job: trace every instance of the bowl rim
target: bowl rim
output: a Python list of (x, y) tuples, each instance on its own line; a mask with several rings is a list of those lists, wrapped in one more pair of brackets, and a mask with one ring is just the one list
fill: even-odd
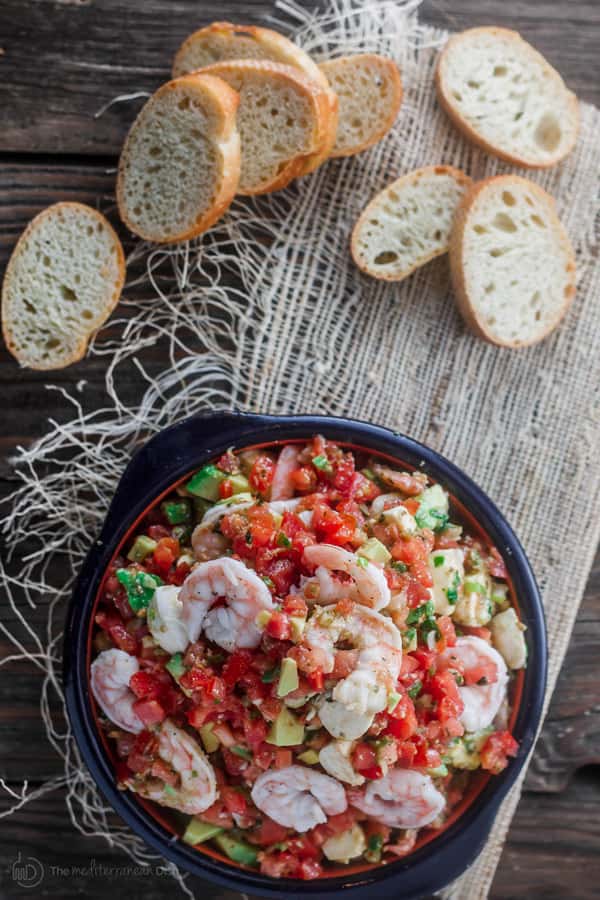
[[(492, 501), (462, 470), (431, 448), (403, 434), (359, 420), (329, 416), (272, 416), (230, 411), (197, 414), (157, 433), (134, 454), (118, 485), (99, 536), (90, 549), (73, 592), (65, 627), (63, 676), (67, 711), (78, 747), (98, 787), (124, 821), (154, 849), (181, 868), (230, 888), (271, 897), (299, 897), (328, 898), (337, 890), (352, 890), (352, 897), (369, 896), (376, 884), (378, 895), (410, 898), (441, 889), (472, 863), (484, 845), (503, 798), (517, 778), (533, 746), (542, 714), (547, 672), (546, 628), (540, 594), (529, 562), (515, 533)], [(457, 820), (429, 843), (397, 861), (359, 873), (306, 882), (295, 879), (276, 879), (220, 862), (182, 843), (154, 819), (130, 793), (119, 791), (96, 726), (87, 690), (87, 648), (96, 593), (111, 557), (134, 520), (170, 485), (231, 447), (237, 447), (309, 437), (315, 433), (389, 455), (429, 474), (452, 492), (495, 543), (507, 566), (522, 613), (527, 623), (528, 663), (513, 731), (520, 745), (518, 755), (501, 774), (491, 779)]]

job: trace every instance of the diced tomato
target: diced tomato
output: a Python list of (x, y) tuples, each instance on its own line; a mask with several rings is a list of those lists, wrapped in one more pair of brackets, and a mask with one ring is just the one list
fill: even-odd
[(146, 729), (164, 720), (166, 716), (165, 710), (157, 700), (144, 700), (137, 700), (133, 705), (133, 709), (138, 717), (143, 723)]
[(412, 741), (397, 741), (396, 745), (399, 765), (407, 767), (412, 766), (418, 749)]
[(289, 640), (291, 636), (291, 627), (289, 618), (285, 613), (274, 611), (271, 615), (265, 629), (268, 634), (277, 640)]
[(217, 463), (217, 467), (222, 471), (231, 474), (236, 474), (240, 472), (240, 467), (238, 459), (231, 449), (226, 451), (226, 453), (221, 456)]
[(411, 653), (412, 657), (417, 660), (420, 668), (426, 672), (436, 669), (436, 657), (437, 655), (435, 651), (431, 651), (423, 648), (419, 648)]
[(324, 681), (324, 676), (322, 670), (316, 668), (316, 670), (306, 674), (306, 679), (312, 689), (316, 691), (320, 691), (323, 689)]
[(427, 587), (420, 582), (411, 577), (406, 588), (406, 598), (407, 606), (411, 609), (421, 605), (428, 601), (430, 598), (430, 593)]
[(226, 499), (230, 498), (233, 494), (233, 485), (230, 479), (226, 478), (219, 483), (218, 490), (220, 499)]
[(350, 453), (342, 455), (335, 465), (332, 481), (333, 486), (341, 493), (346, 495), (350, 494), (353, 487), (355, 469), (354, 456)]
[(95, 621), (108, 635), (113, 643), (116, 647), (131, 655), (137, 655), (138, 647), (138, 640), (136, 635), (128, 631), (123, 620), (116, 612), (109, 612), (102, 610), (96, 614)]
[(233, 818), (225, 806), (223, 801), (220, 797), (216, 802), (202, 813), (202, 821), (212, 825), (228, 829), (232, 828), (234, 824)]
[(289, 852), (290, 852), (299, 859), (314, 859), (321, 857), (321, 851), (315, 844), (315, 842), (311, 841), (308, 835), (291, 837), (287, 842)]
[(359, 472), (355, 472), (350, 492), (352, 497), (359, 503), (369, 503), (382, 493), (380, 489), (372, 480), (367, 478)]
[(354, 749), (352, 756), (352, 763), (355, 770), (362, 772), (365, 770), (371, 769), (377, 765), (377, 758), (375, 750), (372, 746), (364, 742), (359, 742)]
[(344, 678), (348, 676), (353, 672), (357, 665), (359, 654), (359, 650), (337, 650), (334, 659), (334, 667), (330, 677), (335, 678)]
[(286, 768), (292, 765), (293, 758), (292, 751), (288, 749), (277, 749), (275, 752), (275, 769), (281, 769)]
[(306, 466), (302, 466), (291, 473), (291, 478), (296, 490), (303, 493), (311, 492), (315, 490), (317, 485), (317, 475), (313, 468)]
[(411, 737), (416, 731), (418, 725), (413, 702), (407, 695), (403, 695), (397, 705), (388, 716), (388, 720), (386, 732), (403, 741)]
[(518, 751), (518, 743), (508, 731), (498, 731), (489, 736), (480, 751), (481, 764), (483, 768), (489, 771), (493, 774), (498, 774), (504, 770), (508, 764), (508, 757), (515, 757)]
[(247, 805), (247, 800), (243, 793), (238, 788), (226, 786), (220, 788), (220, 795), (229, 813), (240, 815), (246, 811)]
[(414, 498), (410, 498), (403, 501), (402, 505), (406, 508), (409, 513), (414, 516), (418, 510), (421, 502)]
[(180, 552), (179, 540), (171, 537), (162, 537), (153, 552), (153, 560), (155, 569), (160, 573), (165, 574), (168, 572)]
[(442, 646), (437, 648), (440, 652), (449, 647), (454, 647), (456, 644), (456, 633), (452, 619), (448, 616), (441, 616), (437, 618), (437, 625), (441, 635), (442, 641), (437, 644), (442, 643)]
[(149, 771), (156, 757), (156, 740), (150, 732), (146, 731), (142, 731), (136, 736), (133, 748), (129, 754), (127, 760), (127, 766), (132, 772), (141, 774)]
[(356, 521), (352, 515), (340, 514), (323, 503), (317, 503), (314, 508), (313, 514), (312, 527), (319, 541), (333, 544), (338, 546), (342, 546), (352, 541), (356, 530)]
[(288, 829), (266, 816), (263, 816), (262, 821), (258, 829), (254, 832), (248, 835), (248, 839), (252, 842), (263, 846), (267, 846), (271, 844), (283, 842), (287, 835)]
[(212, 712), (212, 708), (206, 705), (196, 706), (187, 711), (187, 719), (189, 724), (193, 727), (199, 730), (205, 723)]
[(391, 828), (378, 822), (373, 819), (369, 819), (364, 822), (363, 826), (368, 845), (369, 838), (374, 837), (379, 837), (382, 839), (382, 843), (387, 843), (390, 837), (391, 832)]
[(244, 674), (251, 668), (253, 656), (249, 650), (235, 650), (228, 658), (223, 667), (221, 675), (227, 687), (232, 687), (239, 681), (240, 677)]
[(412, 673), (419, 668), (420, 664), (419, 661), (409, 654), (405, 654), (402, 659), (400, 674), (400, 679), (404, 676)]
[(307, 604), (301, 594), (289, 594), (285, 599), (282, 605), (282, 611), (288, 615), (302, 618), (306, 617), (308, 610)]
[(132, 675), (129, 686), (137, 698), (152, 699), (158, 699), (163, 691), (164, 687), (162, 683), (152, 674), (140, 670)]
[(375, 766), (361, 770), (361, 774), (366, 778), (370, 780), (376, 780), (382, 778), (384, 773), (382, 767), (379, 765), (375, 765)]
[(243, 725), (245, 739), (251, 749), (256, 750), (266, 739), (268, 732), (268, 726), (262, 717), (258, 716), (253, 719), (247, 711)]
[(250, 485), (254, 491), (266, 497), (269, 492), (273, 479), (275, 470), (275, 463), (271, 457), (261, 453), (253, 463), (249, 478)]

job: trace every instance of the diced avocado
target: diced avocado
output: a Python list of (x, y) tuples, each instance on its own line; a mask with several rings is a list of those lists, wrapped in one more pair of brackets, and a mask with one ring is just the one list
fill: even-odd
[(480, 767), (481, 763), (479, 752), (489, 735), (493, 731), (492, 727), (474, 732), (467, 733), (461, 738), (456, 738), (454, 742), (450, 744), (443, 759), (446, 764), (458, 769), (474, 770)]
[(250, 484), (247, 478), (241, 474), (233, 474), (228, 476), (228, 479), (232, 487), (232, 491), (233, 495), (249, 492), (251, 491)]
[(427, 774), (433, 777), (444, 777), (448, 775), (448, 770), (446, 765), (442, 763), (438, 766), (434, 768), (430, 768), (426, 769)]
[(226, 478), (226, 474), (213, 465), (207, 465), (193, 475), (191, 479), (185, 485), (188, 492), (198, 497), (215, 502), (219, 499), (219, 484)]
[(221, 827), (206, 823), (196, 818), (191, 818), (185, 832), (182, 837), (183, 841), (191, 845), (202, 843), (222, 833), (223, 829)]
[(215, 842), (224, 853), (232, 860), (240, 864), (251, 866), (257, 864), (257, 857), (258, 853), (257, 849), (248, 844), (225, 833), (220, 833), (215, 838)]
[(201, 726), (199, 730), (202, 742), (207, 753), (211, 753), (218, 749), (220, 743), (217, 737), (213, 733), (213, 723), (208, 723)]
[(297, 756), (298, 760), (308, 765), (316, 765), (319, 761), (319, 754), (315, 750), (309, 749), (302, 753)]
[(211, 502), (202, 498), (194, 496), (192, 500), (194, 514), (194, 518), (195, 522), (200, 522), (203, 518), (207, 510), (212, 506)]
[(165, 667), (177, 682), (187, 670), (183, 663), (183, 654), (179, 652), (170, 657)]
[(287, 657), (282, 660), (281, 669), (277, 690), (277, 696), (281, 698), (294, 691), (299, 687), (299, 679), (296, 661)]
[(304, 617), (294, 616), (290, 616), (291, 636), (292, 641), (297, 643), (302, 640), (304, 631), (306, 624), (306, 620)]
[(138, 535), (127, 555), (127, 559), (133, 562), (141, 563), (149, 554), (153, 552), (157, 545), (157, 542), (146, 535)]
[(390, 714), (395, 709), (401, 699), (401, 695), (394, 691), (391, 691), (388, 695), (387, 710)]
[(373, 562), (377, 562), (385, 564), (392, 558), (390, 553), (383, 543), (376, 538), (370, 538), (358, 549), (357, 553), (361, 556)]
[(161, 511), (171, 525), (178, 525), (191, 521), (192, 515), (191, 502), (185, 498), (177, 501), (166, 501), (161, 504)]
[(290, 711), (287, 707), (284, 706), (273, 723), (266, 739), (266, 742), (279, 747), (296, 746), (302, 743), (304, 739), (304, 727)]
[(448, 517), (449, 503), (447, 494), (439, 484), (435, 484), (428, 488), (421, 494), (419, 507), (415, 516), (416, 523), (421, 528), (425, 528), (437, 531), (443, 529), (448, 522)]
[(262, 610), (256, 617), (255, 622), (258, 628), (262, 629), (266, 627), (271, 618), (271, 613), (267, 610)]

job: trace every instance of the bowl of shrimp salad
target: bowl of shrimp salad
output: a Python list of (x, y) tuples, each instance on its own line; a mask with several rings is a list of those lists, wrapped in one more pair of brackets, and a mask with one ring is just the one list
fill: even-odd
[(539, 592), (523, 550), (500, 512), (467, 476), (437, 453), (408, 438), (367, 423), (324, 417), (273, 417), (220, 413), (191, 418), (157, 435), (133, 458), (119, 485), (104, 526), (85, 563), (73, 598), (65, 640), (65, 684), (69, 716), (82, 754), (100, 788), (134, 830), (176, 865), (233, 888), (273, 896), (329, 896), (342, 888), (367, 897), (376, 883), (379, 896), (412, 897), (439, 889), (471, 863), (483, 845), (499, 805), (531, 749), (541, 714), (546, 672), (545, 630)]

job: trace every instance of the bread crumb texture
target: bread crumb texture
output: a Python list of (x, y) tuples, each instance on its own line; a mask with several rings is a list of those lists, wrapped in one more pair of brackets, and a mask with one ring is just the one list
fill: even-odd
[(339, 99), (339, 118), (336, 139), (332, 156), (350, 155), (365, 149), (377, 142), (391, 127), (399, 110), (402, 98), (401, 81), (397, 66), (392, 60), (373, 54), (359, 54), (325, 62), (320, 67)]
[(113, 229), (103, 216), (83, 204), (59, 203), (46, 209), (32, 221), (16, 245), (5, 275), (2, 296), (2, 315), (4, 336), (9, 350), (23, 365), (38, 369), (59, 368), (77, 360), (84, 354), (89, 337), (106, 319), (118, 301), (124, 280), (124, 259), (121, 245)]
[(353, 255), (358, 266), (372, 276), (388, 280), (400, 280), (432, 258), (447, 252), (450, 232), (455, 210), (471, 180), (463, 173), (450, 167), (438, 166), (421, 169), (402, 177), (378, 194), (367, 207), (357, 223), (353, 237)]
[(469, 30), (451, 39), (441, 55), (438, 73), (438, 87), (451, 115), (459, 120), (492, 151), (515, 163), (533, 167), (551, 165), (565, 156), (574, 146), (578, 129), (578, 106), (576, 98), (566, 87), (558, 72), (530, 45), (515, 32), (504, 29), (478, 28)]
[(120, 204), (126, 212), (127, 223), (132, 230), (147, 239), (159, 241), (192, 232), (199, 221), (215, 203), (221, 183), (222, 154), (215, 139), (216, 111), (201, 90), (193, 91), (186, 85), (171, 82), (168, 89), (162, 89), (149, 100), (132, 126), (122, 155), (119, 174)]
[(466, 294), (481, 328), (493, 342), (513, 346), (526, 345), (541, 339), (556, 326), (565, 313), (575, 293), (575, 267), (573, 251), (566, 233), (556, 213), (553, 199), (530, 181), (510, 176), (490, 180), (489, 185), (478, 192), (465, 217), (460, 250), (460, 257)]
[(315, 149), (315, 138), (318, 133), (317, 114), (313, 97), (302, 76), (290, 67), (271, 62), (262, 69), (259, 61), (237, 62), (212, 65), (209, 71), (225, 81), (241, 96), (236, 119), (240, 137), (242, 158), (241, 162), (240, 191), (252, 193), (269, 188), (284, 168), (294, 159), (306, 155)]

